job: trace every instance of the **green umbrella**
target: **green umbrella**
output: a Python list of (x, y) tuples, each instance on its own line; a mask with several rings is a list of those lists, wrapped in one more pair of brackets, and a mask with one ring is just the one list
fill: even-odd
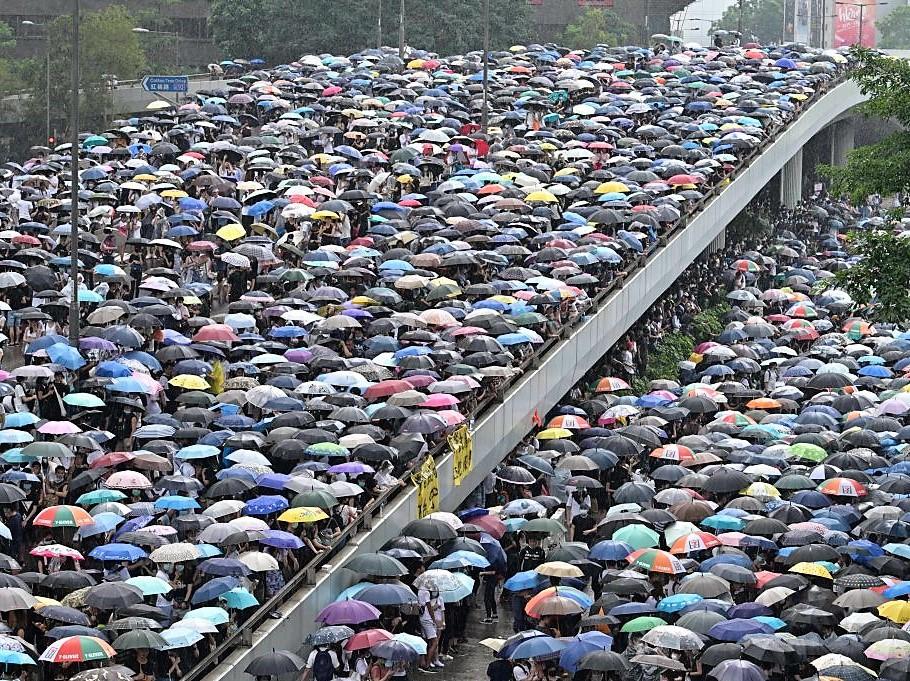
[(827, 452), (820, 446), (809, 443), (797, 443), (789, 446), (789, 453), (799, 458), (809, 460), (817, 463), (823, 461), (827, 456)]
[(337, 498), (329, 492), (322, 490), (311, 490), (296, 495), (292, 501), (291, 507), (315, 507), (325, 510), (329, 510), (338, 504)]
[(528, 532), (535, 533), (554, 534), (565, 533), (566, 529), (562, 524), (557, 521), (550, 518), (534, 518), (521, 527), (522, 531), (528, 533)]
[(630, 524), (615, 531), (612, 536), (612, 540), (625, 542), (636, 549), (651, 548), (659, 545), (660, 538), (657, 532), (641, 524)]
[(85, 408), (105, 407), (105, 403), (102, 399), (89, 393), (71, 393), (66, 395), (62, 399), (65, 404)]
[(43, 442), (33, 442), (25, 446), (21, 451), (22, 455), (39, 458), (48, 458), (53, 457), (65, 459), (72, 456), (72, 451), (67, 447), (61, 443), (41, 441)]
[(668, 623), (658, 617), (650, 616), (641, 616), (633, 619), (624, 624), (620, 631), (623, 633), (638, 633), (648, 631), (656, 627), (665, 625)]
[(77, 504), (83, 506), (91, 506), (103, 503), (117, 501), (127, 498), (127, 495), (118, 490), (108, 489), (98, 489), (82, 494), (76, 501)]
[(121, 635), (112, 643), (115, 650), (120, 651), (143, 649), (161, 650), (167, 647), (167, 641), (159, 634), (153, 631), (146, 629), (135, 629), (127, 632)]

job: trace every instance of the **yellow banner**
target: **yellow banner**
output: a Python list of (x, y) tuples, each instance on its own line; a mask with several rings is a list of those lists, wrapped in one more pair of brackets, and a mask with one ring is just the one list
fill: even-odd
[(417, 512), (418, 518), (422, 518), (434, 512), (439, 510), (439, 481), (434, 459), (428, 456), (423, 464), (410, 476), (417, 490)]
[(466, 426), (462, 426), (447, 437), (448, 443), (453, 452), (453, 475), (454, 485), (458, 486), (469, 473), (472, 469), (472, 437), (470, 432)]

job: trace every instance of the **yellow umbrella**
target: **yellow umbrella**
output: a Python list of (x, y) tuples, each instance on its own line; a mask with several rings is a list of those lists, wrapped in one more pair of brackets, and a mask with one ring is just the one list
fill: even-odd
[(779, 498), (780, 494), (779, 490), (771, 484), (763, 482), (753, 482), (748, 487), (741, 491), (741, 494), (754, 497), (762, 497)]
[(41, 596), (35, 596), (36, 603), (33, 607), (33, 609), (38, 610), (46, 606), (51, 605), (61, 605), (60, 601), (52, 598)]
[(188, 196), (188, 195), (185, 191), (177, 189), (168, 189), (161, 192), (161, 196), (167, 198), (184, 198)]
[(336, 213), (332, 211), (326, 210), (321, 210), (313, 213), (310, 217), (315, 220), (332, 219), (340, 219), (340, 216)]
[(285, 510), (278, 518), (279, 521), (291, 523), (310, 523), (329, 518), (327, 514), (321, 509), (314, 507), (295, 507)]
[(202, 301), (198, 297), (194, 295), (187, 295), (182, 298), (183, 302), (187, 305), (202, 305)]
[(207, 390), (210, 386), (208, 382), (203, 378), (199, 376), (188, 374), (182, 374), (170, 379), (169, 384), (173, 386), (191, 390)]
[(133, 176), (132, 180), (139, 181), (153, 182), (159, 179), (154, 175), (146, 173)]
[(628, 186), (622, 182), (614, 181), (609, 181), (601, 184), (593, 191), (597, 194), (603, 194), (615, 192), (625, 193), (630, 191)]
[(790, 567), (789, 572), (812, 576), (820, 577), (833, 580), (833, 577), (829, 571), (823, 566), (817, 563), (809, 562), (800, 562)]
[(904, 624), (910, 621), (910, 601), (890, 601), (881, 605), (877, 609), (879, 614), (899, 624)]
[(525, 202), (557, 203), (559, 199), (550, 192), (545, 190), (539, 190), (528, 194), (525, 198)]
[(378, 305), (379, 303), (374, 299), (367, 296), (356, 296), (350, 300), (351, 302), (357, 305)]
[(572, 437), (572, 433), (570, 430), (563, 428), (548, 428), (538, 433), (536, 437), (539, 440), (546, 440), (568, 438)]
[(583, 571), (578, 567), (569, 563), (561, 561), (553, 561), (543, 563), (534, 570), (539, 574), (547, 576), (560, 577), (580, 578), (584, 576)]
[(233, 241), (242, 238), (246, 235), (246, 231), (243, 226), (238, 223), (231, 223), (222, 227), (216, 232), (216, 236), (220, 237), (226, 241)]

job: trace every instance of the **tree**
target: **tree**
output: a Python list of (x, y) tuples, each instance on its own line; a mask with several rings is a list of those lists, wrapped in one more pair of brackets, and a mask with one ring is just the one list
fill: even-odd
[[(308, 53), (345, 54), (376, 46), (376, 25), (379, 0), (352, 0), (342, 3), (326, 3), (319, 0), (213, 0), (209, 21), (215, 41), (226, 58), (262, 58), (271, 63), (288, 62)], [(482, 48), (483, 27), (480, 23), (484, 0), (454, 0), (444, 3), (407, 1), (405, 9), (406, 40), (408, 45), (446, 55), (461, 53)], [(526, 0), (499, 0), (491, 7), (490, 20), (491, 48), (501, 49), (526, 41), (530, 34), (530, 8)], [(395, 0), (382, 0), (383, 45), (398, 45), (399, 3)]]
[(638, 41), (640, 34), (638, 27), (631, 23), (626, 21), (618, 14), (608, 9), (594, 8), (588, 8), (574, 19), (566, 28), (563, 34), (562, 42), (572, 48), (580, 48), (589, 49), (599, 44), (605, 44), (614, 46), (632, 44)]
[(0, 96), (4, 96), (11, 91), (14, 81), (14, 65), (13, 60), (8, 57), (15, 45), (15, 41), (13, 32), (9, 25), (0, 20)]
[(870, 97), (862, 108), (866, 114), (897, 121), (905, 129), (888, 136), (877, 144), (858, 148), (849, 152), (844, 166), (820, 165), (817, 171), (830, 179), (832, 193), (849, 197), (857, 202), (874, 193), (888, 195), (906, 191), (910, 185), (910, 64), (905, 60), (893, 59), (864, 48), (853, 48), (852, 52), (857, 61), (853, 76), (861, 91)]
[(878, 47), (885, 49), (907, 49), (910, 45), (910, 7), (902, 6), (894, 9), (881, 20), (875, 23), (880, 35)]
[(861, 259), (852, 267), (837, 272), (833, 280), (835, 285), (847, 291), (856, 302), (867, 305), (874, 302), (867, 317), (877, 321), (902, 324), (910, 320), (910, 244), (910, 239), (901, 238), (892, 230), (852, 231), (848, 236), (848, 250)]
[(744, 39), (748, 41), (753, 34), (763, 44), (781, 41), (784, 12), (784, 0), (739, 0), (728, 7), (719, 20), (712, 25), (712, 30), (720, 29), (727, 30), (742, 30)]
[[(81, 19), (80, 34), (80, 69), (81, 91), (80, 112), (82, 121), (92, 121), (104, 116), (110, 104), (110, 76), (120, 79), (135, 78), (145, 66), (145, 56), (137, 35), (131, 30), (137, 23), (123, 6), (114, 5), (98, 11), (84, 14)], [(72, 58), (71, 37), (72, 24), (70, 16), (61, 16), (47, 26), (49, 43), (55, 47), (50, 52), (51, 62), (50, 102), (54, 104), (51, 111), (52, 122), (64, 128), (69, 118), (71, 84), (69, 76)], [(45, 86), (46, 72), (45, 59), (28, 60), (23, 69), (23, 80), (30, 95), (27, 106), (26, 118), (35, 128), (26, 132), (30, 138), (36, 137), (39, 128), (43, 129), (44, 114), (47, 101)], [(83, 122), (82, 127), (89, 127)]]

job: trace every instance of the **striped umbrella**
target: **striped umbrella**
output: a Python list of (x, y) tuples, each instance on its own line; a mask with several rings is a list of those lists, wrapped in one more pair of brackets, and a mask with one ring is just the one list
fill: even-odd
[(39, 658), (42, 661), (58, 663), (85, 662), (99, 660), (108, 660), (116, 655), (116, 651), (106, 642), (99, 638), (92, 636), (71, 636), (60, 639), (46, 648)]
[(33, 519), (33, 525), (47, 527), (80, 527), (93, 524), (94, 521), (91, 515), (83, 509), (76, 506), (64, 505), (55, 505), (44, 509)]
[(644, 548), (633, 552), (625, 558), (632, 566), (643, 568), (650, 572), (675, 575), (676, 574), (684, 574), (686, 570), (682, 563), (674, 556), (668, 552), (652, 548)]

